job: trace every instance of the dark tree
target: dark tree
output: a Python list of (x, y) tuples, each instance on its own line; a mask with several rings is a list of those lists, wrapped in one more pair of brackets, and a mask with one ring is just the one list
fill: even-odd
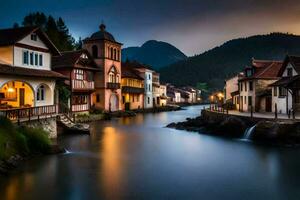
[(70, 35), (69, 30), (66, 25), (63, 19), (59, 17), (58, 20), (57, 20), (50, 15), (48, 16), (41, 12), (37, 12), (35, 13), (31, 13), (24, 17), (22, 24), (24, 26), (36, 26), (40, 27), (43, 31), (45, 31), (49, 38), (60, 51), (67, 51), (74, 50), (76, 46), (75, 45), (75, 41), (71, 34)]

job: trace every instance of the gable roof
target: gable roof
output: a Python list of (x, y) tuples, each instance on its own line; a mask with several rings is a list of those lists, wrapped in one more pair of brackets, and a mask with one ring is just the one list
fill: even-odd
[[(241, 80), (250, 79), (275, 79), (280, 77), (279, 73), (282, 67), (283, 62), (279, 61), (267, 60), (259, 60), (253, 59), (252, 61), (252, 65), (250, 68), (254, 70), (254, 74), (252, 76), (248, 77), (241, 78)], [(250, 69), (247, 66), (246, 69)]]
[(67, 78), (63, 75), (59, 73), (49, 70), (32, 69), (30, 68), (18, 67), (4, 64), (0, 64), (0, 74), (5, 75), (19, 76), (43, 78), (52, 78), (61, 79), (65, 79)]
[[(61, 55), (52, 57), (52, 69), (71, 68), (77, 68), (93, 70), (100, 70), (97, 66), (93, 59), (87, 50), (82, 50), (63, 52), (61, 52)], [(84, 54), (86, 54), (88, 58), (84, 58), (80, 57)]]
[(44, 32), (38, 27), (34, 27), (30, 26), (32, 27), (24, 27), (5, 29), (0, 29), (0, 46), (4, 46), (13, 45), (17, 43), (24, 38), (30, 34), (35, 32), (39, 37), (46, 45), (54, 55), (58, 55), (60, 54), (58, 49), (55, 46)]
[(288, 64), (291, 63), (291, 64), (297, 73), (300, 74), (300, 56), (291, 55), (287, 55), (284, 60), (282, 67), (279, 73), (281, 77), (283, 73)]

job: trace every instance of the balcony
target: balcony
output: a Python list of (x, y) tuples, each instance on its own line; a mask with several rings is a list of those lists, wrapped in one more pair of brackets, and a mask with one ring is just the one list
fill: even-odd
[(120, 83), (107, 82), (107, 86), (106, 84), (107, 89), (111, 89), (115, 90), (116, 89), (120, 89)]
[(95, 89), (94, 85), (94, 81), (80, 80), (72, 80), (72, 89), (74, 90), (78, 90), (82, 91), (84, 90), (88, 91), (89, 90), (93, 90)]

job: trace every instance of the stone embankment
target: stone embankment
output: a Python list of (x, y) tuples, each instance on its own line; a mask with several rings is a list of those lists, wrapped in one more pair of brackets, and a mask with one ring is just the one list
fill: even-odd
[(274, 145), (293, 146), (298, 146), (300, 143), (300, 122), (291, 120), (277, 120), (257, 118), (253, 118), (242, 116), (232, 116), (221, 113), (213, 112), (206, 110), (202, 110), (201, 116), (191, 119), (189, 117), (186, 121), (177, 123), (170, 123), (167, 127), (185, 130), (198, 132), (225, 137), (236, 138), (245, 138), (245, 133), (252, 127), (253, 130), (250, 135), (247, 136), (247, 138), (255, 142), (266, 144)]

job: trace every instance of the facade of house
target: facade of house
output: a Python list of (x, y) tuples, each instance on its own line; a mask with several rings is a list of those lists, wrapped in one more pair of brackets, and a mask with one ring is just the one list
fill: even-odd
[(69, 87), (71, 92), (71, 96), (69, 102), (69, 111), (77, 113), (87, 112), (90, 110), (92, 101), (91, 96), (95, 91), (94, 80), (94, 74), (100, 70), (87, 50), (79, 50), (77, 51), (63, 52), (58, 56), (53, 56), (52, 61), (52, 69), (64, 75), (69, 78), (65, 82)]
[(234, 109), (239, 109), (239, 99), (240, 101), (239, 92), (239, 79), (243, 78), (244, 74), (242, 73), (240, 73), (232, 77), (225, 80), (224, 93), (224, 103), (228, 103), (232, 105)]
[[(34, 27), (21, 27), (23, 28), (7, 29), (0, 30), (0, 96), (2, 97), (0, 103), (0, 110), (19, 108), (48, 107), (46, 108), (53, 109), (58, 100), (56, 94), (56, 80), (65, 80), (64, 76), (51, 70), (51, 59), (52, 55), (60, 55), (60, 53), (49, 39), (45, 33), (38, 28)], [(42, 108), (38, 111), (41, 112)], [(32, 113), (33, 116), (36, 113)]]
[(161, 105), (160, 100), (160, 82), (159, 77), (160, 79), (160, 74), (156, 72), (153, 72), (152, 75), (152, 86), (153, 106), (156, 107), (157, 107)]
[(92, 56), (100, 71), (96, 72), (94, 80), (95, 82), (95, 92), (92, 96), (92, 106), (101, 109), (108, 111), (116, 111), (121, 110), (121, 101), (122, 99), (120, 81), (121, 83), (121, 48), (122, 44), (116, 41), (112, 34), (106, 31), (106, 26), (101, 23), (99, 31), (94, 33), (89, 37), (83, 40), (83, 48), (87, 50)]
[(277, 108), (277, 113), (287, 114), (292, 112), (290, 111), (299, 112), (300, 110), (300, 82), (299, 78), (300, 70), (300, 56), (292, 56), (288, 55), (285, 59), (280, 70), (279, 75), (281, 78), (277, 81), (270, 85), (272, 88), (272, 111), (275, 112), (275, 105)]
[(139, 75), (138, 71), (131, 67), (129, 63), (123, 63), (122, 66), (122, 78), (121, 82), (122, 94), (122, 110), (126, 110), (143, 109), (144, 107), (144, 78)]
[(166, 106), (167, 104), (168, 97), (167, 94), (167, 85), (165, 84), (160, 84), (160, 89), (159, 93), (160, 97), (160, 106)]
[(272, 94), (271, 87), (268, 86), (273, 83), (279, 79), (278, 73), (283, 63), (279, 61), (257, 60), (253, 59), (250, 67), (246, 67), (244, 71), (244, 77), (239, 79), (239, 111), (251, 111), (251, 106), (254, 112), (272, 112)]
[(168, 104), (172, 104), (181, 103), (181, 92), (176, 88), (172, 85), (167, 85), (167, 90)]

